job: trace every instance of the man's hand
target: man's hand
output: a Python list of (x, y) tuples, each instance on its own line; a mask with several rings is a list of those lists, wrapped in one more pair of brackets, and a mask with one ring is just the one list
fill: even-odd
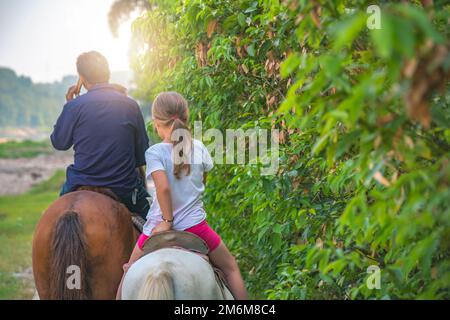
[(156, 225), (152, 231), (152, 234), (160, 233), (161, 232), (168, 231), (172, 229), (172, 223), (164, 221), (161, 221), (157, 226)]
[(79, 86), (75, 85), (69, 88), (66, 94), (66, 101), (68, 102), (74, 99), (75, 95), (79, 95), (78, 87)]

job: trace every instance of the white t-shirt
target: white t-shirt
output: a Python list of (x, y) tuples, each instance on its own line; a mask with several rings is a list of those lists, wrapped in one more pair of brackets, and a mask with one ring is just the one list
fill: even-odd
[[(207, 217), (203, 206), (202, 197), (204, 191), (203, 174), (213, 168), (213, 162), (207, 149), (201, 141), (193, 139), (193, 146), (191, 156), (191, 170), (189, 176), (183, 172), (180, 179), (176, 179), (173, 173), (173, 164), (172, 155), (173, 145), (170, 143), (159, 143), (151, 146), (145, 153), (146, 163), (147, 168), (146, 173), (147, 179), (152, 182), (151, 173), (160, 170), (164, 170), (170, 183), (173, 213), (174, 220), (173, 229), (178, 230), (184, 230), (200, 223)], [(153, 201), (147, 216), (147, 221), (143, 228), (143, 234), (150, 235), (154, 227), (162, 221), (162, 213), (154, 190), (152, 195)]]

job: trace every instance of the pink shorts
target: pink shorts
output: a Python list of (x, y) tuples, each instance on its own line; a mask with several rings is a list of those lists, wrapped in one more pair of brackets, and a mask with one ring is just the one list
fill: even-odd
[[(202, 222), (196, 225), (185, 230), (185, 231), (190, 232), (198, 236), (204, 240), (208, 246), (210, 253), (214, 250), (220, 245), (221, 239), (219, 235), (207, 224), (206, 220), (203, 220)], [(145, 241), (150, 237), (142, 233), (138, 239), (137, 243), (138, 247), (142, 250)]]

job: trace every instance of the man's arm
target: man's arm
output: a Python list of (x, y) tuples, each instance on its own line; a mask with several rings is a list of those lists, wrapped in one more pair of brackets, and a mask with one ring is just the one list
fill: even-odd
[(53, 147), (58, 150), (68, 150), (73, 144), (73, 132), (76, 125), (78, 115), (78, 111), (71, 103), (67, 103), (63, 108), (63, 110), (54, 126), (54, 129), (50, 137)]

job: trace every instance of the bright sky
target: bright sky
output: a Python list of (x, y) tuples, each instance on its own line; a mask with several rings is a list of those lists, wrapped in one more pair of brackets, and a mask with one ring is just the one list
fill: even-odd
[(119, 31), (119, 38), (114, 38), (109, 29), (107, 16), (113, 0), (0, 0), (0, 66), (12, 68), (20, 75), (30, 76), (36, 82), (50, 82), (61, 79), (66, 74), (76, 74), (76, 58), (80, 53), (96, 49), (107, 57), (112, 71), (120, 71), (129, 70), (128, 51), (131, 34), (131, 21), (124, 23)]

